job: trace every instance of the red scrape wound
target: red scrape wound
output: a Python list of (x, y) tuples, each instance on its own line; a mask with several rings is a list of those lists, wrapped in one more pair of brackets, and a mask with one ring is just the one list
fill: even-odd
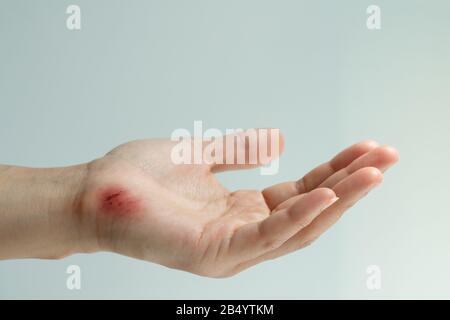
[(98, 196), (100, 211), (104, 213), (119, 216), (127, 216), (135, 214), (142, 210), (142, 200), (138, 197), (134, 195), (129, 191), (127, 189), (115, 186), (102, 189), (99, 193)]

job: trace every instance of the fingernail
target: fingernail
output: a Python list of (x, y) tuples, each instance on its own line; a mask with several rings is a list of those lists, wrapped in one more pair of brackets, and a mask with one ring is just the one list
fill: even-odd
[(329, 200), (324, 206), (321, 211), (324, 211), (325, 210), (333, 204), (338, 200), (339, 200), (339, 197), (336, 197), (335, 195), (335, 197)]

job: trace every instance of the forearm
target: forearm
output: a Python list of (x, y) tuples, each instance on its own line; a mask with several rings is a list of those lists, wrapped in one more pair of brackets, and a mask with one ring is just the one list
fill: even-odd
[(84, 251), (88, 240), (83, 232), (80, 213), (82, 186), (86, 170), (84, 165), (64, 168), (39, 169), (8, 166), (0, 166), (0, 259), (23, 258), (59, 258), (72, 253)]

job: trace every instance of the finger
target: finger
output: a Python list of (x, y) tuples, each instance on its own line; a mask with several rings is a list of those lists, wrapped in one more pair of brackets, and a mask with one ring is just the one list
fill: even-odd
[[(358, 170), (365, 167), (374, 167), (378, 169), (382, 172), (384, 172), (398, 161), (398, 153), (395, 148), (388, 146), (380, 146), (370, 151), (353, 161), (350, 165), (336, 172), (319, 185), (319, 187), (332, 188), (338, 183), (346, 178)], [(289, 206), (302, 195), (298, 195), (293, 197), (292, 197), (278, 205), (275, 210), (280, 210)]]
[(292, 197), (288, 199), (280, 204), (273, 210), (272, 210), (271, 214), (278, 212), (281, 210), (291, 206), (297, 201), (307, 194), (308, 193), (304, 193)]
[(383, 176), (379, 169), (372, 167), (366, 167), (356, 171), (352, 175), (335, 185), (333, 189), (341, 200), (327, 210), (313, 222), (308, 230), (304, 230), (303, 234), (297, 236), (300, 238), (304, 238), (307, 242), (318, 237), (329, 228), (341, 217), (344, 212), (350, 208), (361, 199), (371, 190), (382, 182)]
[(393, 165), (398, 161), (398, 154), (397, 150), (392, 147), (388, 146), (382, 146), (376, 148), (355, 160), (351, 164), (332, 175), (322, 182), (319, 187), (327, 187), (331, 188), (344, 179), (349, 176), (353, 173), (362, 168), (367, 167), (374, 167), (378, 169), (383, 172)]
[(204, 152), (209, 153), (214, 153), (211, 169), (214, 173), (228, 170), (249, 169), (265, 165), (278, 158), (284, 149), (284, 138), (279, 129), (266, 128), (260, 129), (251, 129), (241, 132), (228, 135), (215, 139), (213, 142), (205, 144)]
[(367, 194), (372, 189), (382, 181), (382, 174), (377, 168), (363, 168), (353, 174), (337, 185), (334, 190), (339, 199), (325, 210), (307, 226), (298, 232), (277, 249), (267, 252), (256, 258), (245, 262), (237, 266), (235, 272), (239, 272), (263, 261), (279, 257), (300, 249), (310, 244), (335, 223), (344, 212)]
[(304, 176), (303, 178), (295, 182), (294, 181), (277, 184), (263, 190), (263, 194), (270, 209), (273, 209), (286, 200), (294, 196), (311, 190), (317, 187), (330, 176), (349, 165), (353, 161), (377, 147), (378, 145), (375, 141), (367, 140), (355, 144), (342, 151), (329, 161), (317, 167)]
[(238, 255), (240, 259), (250, 259), (258, 256), (265, 252), (273, 250), (281, 245), (300, 230), (304, 228), (312, 222), (325, 208), (329, 206), (337, 200), (335, 193), (331, 189), (323, 188), (319, 188), (307, 194), (296, 202), (290, 207), (280, 211), (259, 222), (248, 224), (237, 229), (230, 241), (230, 252)]

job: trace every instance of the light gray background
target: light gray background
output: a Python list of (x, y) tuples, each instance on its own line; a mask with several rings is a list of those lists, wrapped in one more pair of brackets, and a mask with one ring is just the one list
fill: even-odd
[[(386, 175), (384, 185), (355, 207), (331, 230), (311, 247), (281, 259), (260, 265), (233, 278), (220, 280), (207, 279), (113, 254), (75, 255), (60, 261), (22, 260), (0, 262), (0, 298), (374, 298), (450, 298), (450, 232), (448, 166), (450, 159), (448, 118), (450, 114), (450, 1), (361, 1), (238, 0), (152, 1), (34, 1), (0, 0), (0, 163), (34, 166), (59, 166), (85, 162), (99, 156), (118, 144), (136, 138), (169, 136), (175, 128), (193, 129), (193, 120), (203, 120), (206, 126), (218, 128), (280, 127), (287, 137), (287, 147), (277, 176), (260, 176), (258, 170), (221, 175), (221, 180), (231, 188), (260, 188), (273, 183), (298, 177), (342, 148), (360, 139), (371, 138), (397, 146), (402, 156), (399, 165)], [(66, 30), (66, 6), (77, 3), (82, 9), (82, 31)], [(82, 268), (82, 290), (73, 292), (66, 288), (66, 267), (75, 263)], [(372, 3), (382, 8), (382, 31), (369, 31), (366, 27), (366, 7)], [(371, 264), (380, 265), (382, 272), (382, 291), (371, 291), (366, 288), (366, 267)]]

